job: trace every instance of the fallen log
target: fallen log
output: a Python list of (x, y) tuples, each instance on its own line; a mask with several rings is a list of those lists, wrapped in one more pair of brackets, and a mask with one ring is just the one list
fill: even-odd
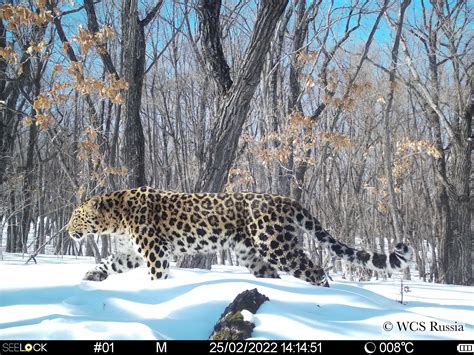
[(247, 290), (241, 293), (227, 306), (214, 327), (213, 331), (209, 338), (211, 340), (243, 340), (250, 337), (255, 326), (255, 325), (251, 320), (251, 315), (249, 313), (255, 314), (260, 306), (270, 298), (258, 292), (257, 288), (252, 290)]

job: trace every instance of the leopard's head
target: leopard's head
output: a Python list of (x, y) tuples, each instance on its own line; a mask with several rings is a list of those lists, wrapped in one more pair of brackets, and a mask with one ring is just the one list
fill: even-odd
[(86, 201), (76, 208), (73, 212), (67, 226), (67, 231), (72, 238), (78, 241), (88, 234), (93, 234), (116, 233), (119, 228), (120, 221), (117, 214), (113, 209), (116, 205), (114, 202), (108, 201), (108, 197), (103, 196), (95, 196)]

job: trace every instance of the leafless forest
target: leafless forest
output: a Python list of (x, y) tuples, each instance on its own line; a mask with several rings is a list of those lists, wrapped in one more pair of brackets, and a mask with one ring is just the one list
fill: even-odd
[[(163, 190), (190, 191), (257, 191), (289, 195), (308, 207), (337, 239), (369, 248), (386, 249), (403, 240), (415, 247), (417, 266), (421, 279), (452, 284), (471, 284), (473, 277), (472, 251), (473, 175), (473, 62), (474, 56), (473, 3), (468, 1), (416, 0), (245, 0), (83, 0), (2, 0), (0, 7), (0, 198), (0, 244), (6, 252), (74, 254), (105, 256), (114, 249), (108, 237), (90, 237), (77, 247), (63, 230), (73, 208), (91, 195), (146, 184)], [(312, 240), (305, 240), (306, 249), (316, 258), (324, 256)], [(213, 260), (232, 262), (232, 252)], [(182, 265), (202, 263), (202, 258), (181, 261)]]

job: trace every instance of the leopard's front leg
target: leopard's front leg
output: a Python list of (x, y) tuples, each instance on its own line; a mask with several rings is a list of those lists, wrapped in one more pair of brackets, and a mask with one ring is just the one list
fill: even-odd
[(146, 250), (143, 255), (147, 263), (149, 274), (152, 280), (167, 279), (169, 274), (169, 262), (170, 254), (166, 246), (162, 245), (155, 245), (153, 249)]
[(149, 274), (152, 280), (164, 279), (168, 278), (169, 268), (170, 264), (169, 261), (171, 254), (171, 247), (166, 241), (166, 239), (157, 235), (154, 229), (150, 228), (147, 233), (141, 233), (133, 236), (133, 240), (136, 248), (146, 262)]
[(127, 236), (114, 236), (117, 240), (117, 250), (115, 253), (104, 259), (91, 270), (86, 273), (83, 280), (96, 281), (102, 281), (112, 274), (123, 273), (136, 268), (144, 264), (144, 258), (138, 253), (137, 253), (129, 237)]

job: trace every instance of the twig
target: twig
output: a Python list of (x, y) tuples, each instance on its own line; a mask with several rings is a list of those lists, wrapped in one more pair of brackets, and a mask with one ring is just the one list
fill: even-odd
[(65, 228), (67, 226), (63, 226), (63, 227), (37, 248), (34, 253), (31, 254), (25, 264), (28, 264), (31, 259), (32, 261), (32, 258), (36, 265), (37, 263), (35, 257), (38, 255), (40, 250), (47, 244), (52, 240), (58, 236)]

